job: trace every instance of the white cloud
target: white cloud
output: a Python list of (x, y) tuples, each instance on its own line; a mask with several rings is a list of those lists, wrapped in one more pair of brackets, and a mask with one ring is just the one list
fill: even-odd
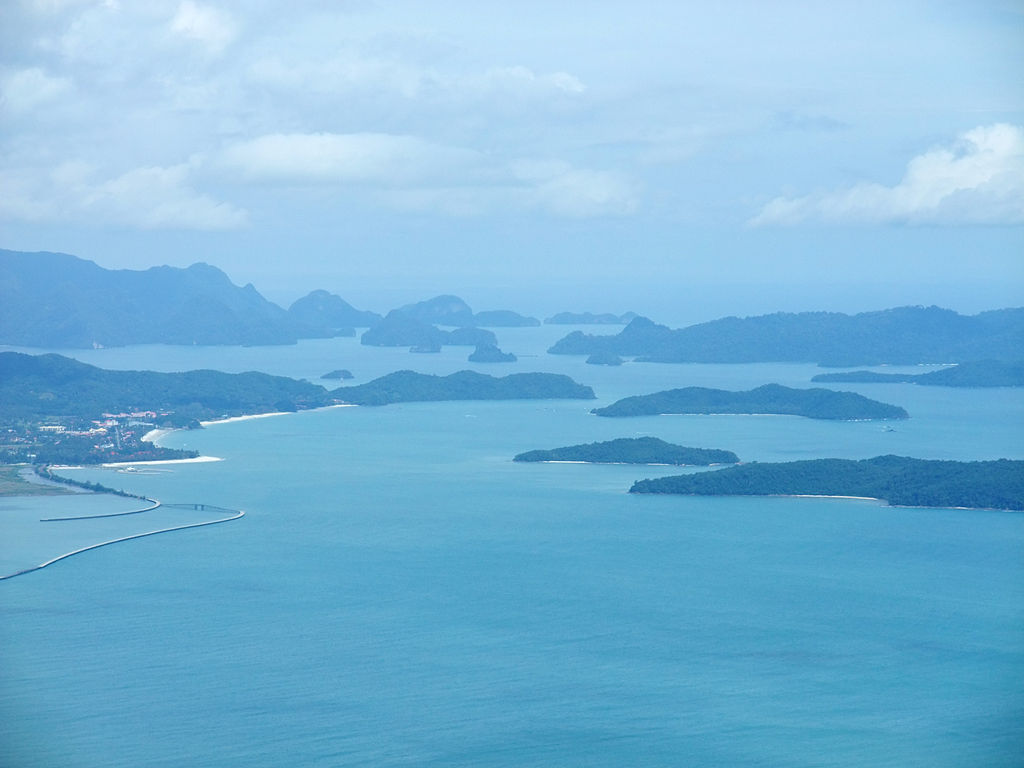
[(609, 215), (625, 215), (635, 211), (638, 204), (637, 194), (633, 184), (618, 174), (598, 170), (575, 168), (563, 163), (519, 162), (514, 168), (517, 178), (530, 183), (525, 199), (528, 206), (566, 217), (585, 217)]
[(314, 184), (377, 187), (377, 201), (400, 208), (462, 216), (480, 215), (509, 210), (539, 210), (559, 216), (580, 217), (629, 214), (637, 208), (637, 192), (626, 179), (610, 172), (576, 168), (564, 162), (541, 160), (503, 162), (471, 150), (432, 143), (413, 136), (369, 133), (349, 134), (318, 133), (314, 134), (273, 134), (230, 145), (212, 163), (243, 181), (285, 184)]
[(249, 66), (249, 75), (255, 83), (310, 93), (343, 93), (347, 91), (371, 90), (377, 94), (392, 94), (408, 99), (506, 98), (511, 95), (521, 98), (543, 98), (553, 96), (582, 94), (587, 89), (578, 77), (563, 71), (540, 73), (522, 65), (491, 68), (479, 73), (438, 70), (436, 66), (412, 63), (397, 57), (365, 55), (353, 49), (343, 49), (323, 58), (294, 58), (288, 61), (276, 54), (254, 60)]
[(473, 151), (434, 144), (412, 136), (376, 133), (337, 134), (332, 133), (309, 134), (271, 134), (231, 145), (224, 150), (219, 159), (220, 165), (241, 175), (243, 179), (275, 181), (290, 183), (364, 183), (386, 185), (402, 185), (422, 183), (437, 183), (442, 179), (454, 176), (463, 178), (477, 174), (482, 166), (482, 158)]
[(491, 69), (478, 78), (468, 78), (465, 82), (480, 90), (489, 91), (518, 91), (522, 92), (545, 91), (554, 91), (573, 94), (582, 94), (586, 89), (584, 85), (576, 76), (561, 71), (547, 74), (538, 74), (525, 66), (514, 66)]
[(171, 25), (172, 31), (183, 36), (201, 43), (212, 53), (220, 53), (234, 40), (236, 33), (236, 26), (232, 18), (225, 12), (211, 6), (198, 4), (190, 0), (184, 0), (179, 6)]
[(189, 182), (191, 167), (187, 164), (164, 167), (140, 167), (109, 179), (95, 180), (96, 170), (86, 163), (63, 163), (44, 176), (27, 171), (7, 171), (0, 173), (0, 187), (7, 193), (0, 197), (0, 217), (33, 221), (85, 221), (101, 225), (113, 225), (144, 229), (183, 229), (212, 230), (233, 229), (247, 224), (247, 212), (227, 203), (218, 201), (193, 189)]
[(875, 183), (862, 183), (844, 190), (796, 198), (779, 197), (771, 201), (749, 223), (754, 226), (769, 225), (789, 225), (809, 220), (832, 223), (989, 224), (1024, 224), (1024, 130), (1017, 125), (996, 124), (978, 127), (963, 134), (953, 147), (932, 149), (910, 160), (901, 182), (891, 187)]
[(5, 111), (15, 114), (24, 114), (32, 111), (37, 107), (53, 101), (70, 89), (70, 82), (67, 78), (52, 77), (41, 69), (36, 67), (13, 71), (0, 79), (0, 103)]

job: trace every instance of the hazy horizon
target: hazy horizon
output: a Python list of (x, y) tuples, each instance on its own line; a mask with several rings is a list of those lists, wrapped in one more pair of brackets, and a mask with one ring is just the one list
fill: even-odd
[(905, 304), (936, 304), (967, 312), (1018, 304), (1024, 288), (1024, 73), (1020, 55), (1024, 8), (1019, 2), (907, 2), (894, 5), (729, 2), (711, 7), (659, 3), (595, 4), (585, 14), (539, 2), (484, 9), (472, 4), (305, 3), (284, 13), (271, 3), (160, 1), (141, 6), (106, 0), (25, 0), (2, 9), (0, 67), (0, 248), (68, 252), (114, 269), (210, 262), (282, 305), (320, 287), (375, 311), (440, 293), (458, 293), (476, 308), (507, 306), (535, 314), (562, 310), (637, 311), (674, 324), (733, 314), (814, 309), (861, 311)]

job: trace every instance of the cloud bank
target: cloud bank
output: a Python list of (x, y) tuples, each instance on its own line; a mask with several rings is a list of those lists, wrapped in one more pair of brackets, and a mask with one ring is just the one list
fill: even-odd
[(777, 197), (768, 203), (749, 223), (753, 226), (792, 225), (807, 221), (841, 224), (1024, 224), (1024, 128), (1000, 123), (975, 128), (961, 135), (953, 147), (933, 149), (912, 158), (900, 183), (893, 186), (871, 183), (861, 183), (847, 189), (796, 198)]

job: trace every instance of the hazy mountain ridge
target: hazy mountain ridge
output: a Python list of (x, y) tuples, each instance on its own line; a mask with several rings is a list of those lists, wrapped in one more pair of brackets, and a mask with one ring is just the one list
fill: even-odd
[(675, 330), (643, 318), (636, 318), (617, 335), (595, 336), (576, 331), (564, 337), (548, 350), (553, 354), (590, 354), (605, 352), (634, 357), (646, 362), (742, 363), (751, 362), (813, 362), (830, 366), (964, 362), (984, 358), (1017, 360), (1024, 345), (1024, 308), (999, 309), (968, 316), (934, 306), (930, 307), (902, 307), (853, 315), (825, 312), (781, 313), (744, 318), (728, 317)]
[(985, 361), (965, 362), (952, 367), (921, 374), (901, 374), (870, 371), (857, 371), (820, 374), (811, 378), (815, 382), (876, 383), (911, 383), (930, 386), (967, 387), (1017, 387), (1024, 386), (1024, 361), (983, 360)]
[(283, 309), (264, 298), (251, 284), (236, 287), (220, 269), (200, 262), (187, 268), (159, 266), (143, 270), (107, 270), (90, 261), (69, 255), (49, 252), (29, 253), (0, 250), (0, 293), (5, 299), (0, 305), (0, 343), (32, 347), (67, 347), (116, 346), (151, 343), (218, 345), (292, 344), (309, 331), (296, 324)]

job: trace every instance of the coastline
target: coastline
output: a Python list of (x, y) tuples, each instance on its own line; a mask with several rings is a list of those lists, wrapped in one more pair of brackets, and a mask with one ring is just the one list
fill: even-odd
[[(220, 457), (210, 456), (198, 456), (193, 458), (156, 460), (144, 461), (132, 461), (103, 463), (99, 465), (106, 468), (113, 468), (128, 467), (140, 465), (145, 466), (162, 465), (204, 463), (223, 461), (224, 459)], [(62, 467), (66, 469), (83, 468), (81, 467)]]
[[(336, 408), (358, 407), (354, 403), (340, 403), (299, 411), (271, 412), (227, 417), (199, 422), (202, 427), (221, 424), (246, 421), (309, 411), (315, 411)], [(99, 466), (111, 468), (121, 468), (139, 465), (146, 466), (213, 462), (225, 460), (220, 457), (202, 455), (193, 458), (126, 462), (116, 462), (104, 463)], [(156, 428), (147, 432), (139, 439), (143, 442), (149, 442), (158, 446), (158, 441), (170, 433), (182, 430), (186, 428)], [(80, 467), (62, 467), (68, 469), (72, 469)]]
[[(203, 427), (220, 424), (246, 421), (279, 416), (330, 409), (334, 408), (357, 407), (356, 404), (348, 403), (341, 403), (294, 411), (272, 412), (227, 417), (199, 422)], [(150, 433), (149, 433), (141, 439), (145, 440)]]

